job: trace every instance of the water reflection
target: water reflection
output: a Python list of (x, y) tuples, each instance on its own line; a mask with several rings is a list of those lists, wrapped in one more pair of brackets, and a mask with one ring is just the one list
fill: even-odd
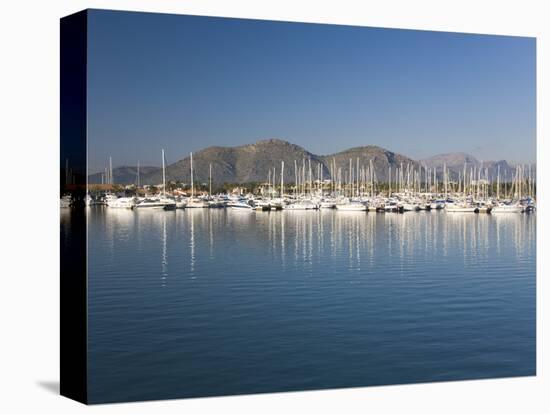
[[(108, 400), (124, 389), (130, 395), (181, 396), (182, 389), (192, 397), (208, 392), (229, 393), (351, 386), (534, 374), (535, 366), (535, 265), (536, 215), (447, 214), (443, 212), (387, 214), (322, 211), (245, 212), (226, 210), (129, 211), (91, 208), (88, 217), (89, 350), (92, 388), (95, 400)], [(155, 367), (155, 383), (150, 382), (151, 367)]]
[[(127, 245), (134, 249), (133, 255), (143, 255), (142, 260), (153, 260), (154, 239), (160, 240), (159, 252), (162, 283), (165, 284), (170, 273), (183, 274), (192, 280), (202, 277), (201, 268), (208, 269), (215, 260), (234, 260), (236, 254), (242, 256), (238, 265), (247, 266), (247, 256), (254, 262), (261, 261), (266, 265), (278, 267), (282, 270), (292, 269), (299, 270), (303, 278), (314, 277), (320, 265), (339, 269), (344, 274), (348, 272), (367, 276), (382, 264), (387, 265), (388, 274), (405, 274), (420, 261), (428, 262), (436, 257), (442, 258), (461, 257), (463, 266), (485, 265), (490, 261), (512, 253), (519, 261), (534, 255), (536, 219), (535, 215), (517, 214), (502, 215), (432, 212), (397, 214), (379, 214), (356, 212), (320, 211), (246, 212), (227, 210), (192, 209), (172, 212), (118, 210), (101, 208), (94, 208), (88, 213), (94, 235), (100, 237), (111, 261), (115, 261), (115, 253)], [(169, 255), (173, 257), (172, 266), (168, 266)]]
[(166, 221), (166, 217), (163, 213), (161, 216), (162, 224), (162, 249), (161, 272), (161, 282), (164, 287), (166, 284), (166, 279), (168, 275), (168, 267), (167, 248), (167, 244)]
[(66, 250), (70, 246), (71, 228), (71, 208), (64, 208), (60, 210), (60, 236), (61, 246), (62, 252)]

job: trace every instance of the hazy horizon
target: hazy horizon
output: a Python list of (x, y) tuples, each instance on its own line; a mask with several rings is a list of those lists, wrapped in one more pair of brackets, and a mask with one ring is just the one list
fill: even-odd
[(535, 38), (519, 37), (235, 19), (177, 15), (91, 10), (89, 14), (88, 89), (89, 173), (104, 171), (111, 154), (114, 167), (127, 165), (160, 166), (160, 149), (165, 148), (168, 164), (209, 146), (240, 146), (271, 138), (288, 141), (318, 155), (325, 155), (360, 146), (375, 145), (417, 160), (444, 153), (465, 152), (480, 160), (531, 163), (536, 162)]

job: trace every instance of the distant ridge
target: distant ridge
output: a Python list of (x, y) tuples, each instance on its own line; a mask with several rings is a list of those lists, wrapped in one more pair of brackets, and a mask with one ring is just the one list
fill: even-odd
[(471, 155), (463, 152), (455, 152), (453, 153), (439, 154), (420, 161), (420, 163), (430, 168), (435, 168), (439, 172), (443, 170), (443, 164), (452, 172), (452, 176), (457, 177), (463, 173), (465, 165), (469, 174), (471, 168), (474, 167), (477, 169), (481, 168), (484, 172), (486, 168), (490, 178), (495, 178), (500, 170), (501, 178), (507, 177), (507, 178), (511, 179), (515, 172), (515, 167), (511, 166), (506, 160), (492, 161), (480, 161)]
[(441, 166), (445, 163), (447, 167), (460, 168), (464, 167), (464, 163), (475, 165), (479, 164), (479, 162), (476, 158), (469, 154), (462, 152), (454, 152), (452, 153), (447, 153), (435, 155), (431, 157), (421, 160), (421, 162), (425, 164), (429, 167), (437, 166)]
[[(137, 166), (121, 166), (119, 167), (113, 168), (113, 182), (117, 184), (127, 185), (131, 184), (135, 184), (137, 181)], [(143, 177), (153, 173), (162, 170), (158, 167), (148, 166), (140, 166), (140, 177)], [(101, 184), (104, 173), (96, 173), (88, 176), (88, 184)]]
[[(468, 170), (472, 167), (487, 169), (490, 177), (496, 177), (499, 165), (502, 179), (506, 176), (511, 179), (516, 169), (505, 160), (481, 162), (471, 155), (463, 152), (440, 154), (421, 160), (416, 160), (374, 145), (359, 146), (328, 155), (317, 155), (308, 151), (302, 147), (284, 140), (272, 138), (260, 140), (255, 143), (232, 147), (212, 146), (193, 153), (194, 180), (198, 183), (208, 182), (210, 164), (212, 168), (212, 179), (214, 183), (232, 183), (265, 182), (275, 167), (276, 182), (280, 182), (281, 161), (285, 162), (284, 179), (287, 184), (295, 181), (295, 166), (301, 169), (305, 163), (307, 171), (311, 162), (312, 175), (316, 180), (320, 164), (324, 178), (330, 178), (334, 161), (344, 180), (348, 178), (350, 158), (355, 171), (358, 159), (360, 167), (368, 167), (372, 161), (377, 181), (387, 181), (391, 169), (393, 182), (398, 167), (405, 170), (407, 166), (418, 171), (420, 167), (436, 168), (438, 179), (442, 178), (443, 165), (445, 164), (450, 172), (451, 178), (456, 178), (461, 174), (466, 163)], [(190, 179), (190, 157), (187, 156), (165, 167), (167, 181), (180, 181), (188, 183)], [(132, 184), (136, 182), (137, 171), (135, 166), (121, 166), (113, 169), (114, 184)], [(163, 181), (160, 167), (140, 167), (140, 183), (145, 184), (158, 184)], [(101, 182), (101, 173), (89, 175), (89, 183), (96, 184)]]

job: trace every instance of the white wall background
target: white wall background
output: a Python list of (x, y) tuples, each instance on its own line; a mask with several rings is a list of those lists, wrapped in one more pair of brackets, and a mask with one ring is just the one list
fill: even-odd
[[(228, 0), (70, 0), (44, 1), (14, 0), (2, 3), (0, 22), (0, 175), (2, 181), (0, 197), (0, 411), (4, 413), (27, 412), (147, 412), (236, 412), (360, 412), (455, 413), (474, 412), (533, 413), (550, 412), (549, 352), (547, 338), (549, 287), (545, 279), (550, 268), (542, 249), (548, 236), (547, 209), (545, 205), (548, 186), (548, 145), (544, 139), (549, 133), (550, 105), (550, 12), (545, 9), (545, 1), (473, 1), (469, 0), (331, 1), (268, 0), (262, 1)], [(366, 388), (343, 390), (107, 405), (88, 408), (57, 395), (59, 352), (58, 203), (57, 188), (58, 180), (59, 18), (88, 7), (315, 22), (500, 34), (538, 36), (538, 181), (539, 185), (538, 238), (538, 374), (537, 378), (487, 380), (432, 384)]]

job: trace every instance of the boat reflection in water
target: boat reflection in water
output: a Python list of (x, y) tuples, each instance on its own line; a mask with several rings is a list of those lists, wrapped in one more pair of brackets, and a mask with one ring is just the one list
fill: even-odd
[(412, 214), (377, 214), (321, 209), (317, 212), (294, 210), (248, 214), (230, 209), (196, 209), (142, 212), (92, 207), (88, 212), (89, 276), (89, 356), (91, 401), (217, 395), (529, 375), (535, 375), (535, 264), (536, 214), (482, 214), (431, 212)]

